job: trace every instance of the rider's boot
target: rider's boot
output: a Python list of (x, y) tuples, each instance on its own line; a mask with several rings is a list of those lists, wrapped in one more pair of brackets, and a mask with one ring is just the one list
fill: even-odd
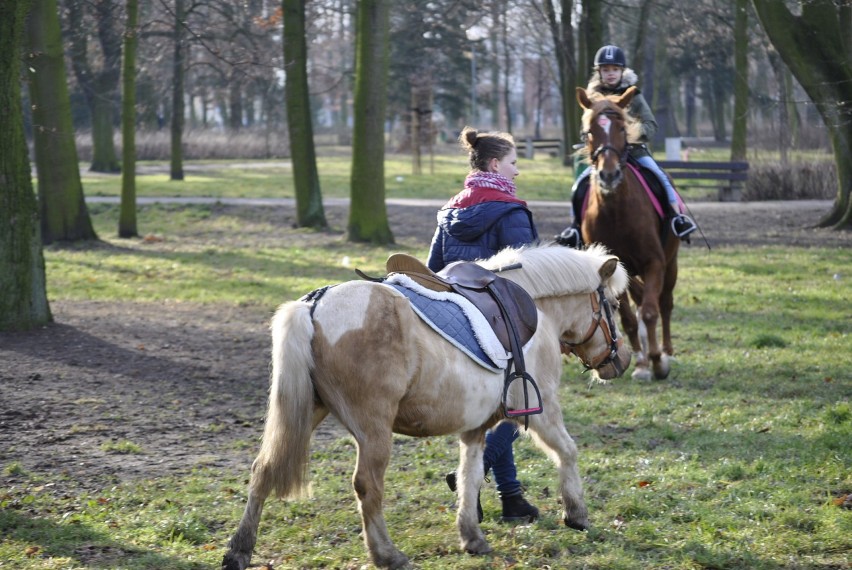
[(675, 213), (670, 222), (673, 233), (678, 237), (688, 242), (689, 240), (688, 236), (698, 228), (696, 224), (687, 214), (679, 213), (679, 208), (677, 202), (672, 202), (672, 208)]
[(582, 209), (589, 186), (587, 178), (577, 185), (572, 196), (572, 204), (574, 217), (570, 226), (554, 237), (555, 242), (561, 245), (577, 249), (583, 248), (584, 244), (580, 228), (581, 218), (580, 218)]
[(501, 495), (502, 511), (501, 522), (515, 522), (519, 521), (532, 522), (538, 518), (539, 514), (539, 510), (525, 499), (521, 491), (508, 496)]
[(560, 245), (577, 249), (580, 249), (584, 244), (580, 230), (580, 227), (575, 218), (575, 221), (570, 226), (554, 237), (555, 242)]

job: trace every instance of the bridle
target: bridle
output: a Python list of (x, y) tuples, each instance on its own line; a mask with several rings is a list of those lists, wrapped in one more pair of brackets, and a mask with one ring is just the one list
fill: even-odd
[[(606, 142), (600, 145), (591, 152), (590, 156), (592, 163), (596, 163), (601, 154), (610, 151), (616, 154), (619, 160), (619, 167), (623, 168), (626, 162), (628, 154), (628, 146), (626, 143), (622, 149), (617, 148), (609, 142), (610, 138), (607, 134)], [(623, 119), (622, 114), (612, 109), (607, 109), (600, 112), (596, 117), (603, 115), (610, 118), (611, 121), (614, 118)], [(580, 135), (587, 141), (590, 134), (590, 130), (586, 130)], [(622, 122), (621, 130), (624, 135), (626, 141), (626, 130)]]
[[(559, 340), (563, 353), (576, 355), (582, 362), (586, 370), (597, 369), (611, 363), (616, 369), (618, 375), (624, 372), (617, 358), (618, 349), (623, 345), (623, 339), (618, 337), (612, 307), (606, 297), (603, 285), (599, 285), (595, 292), (589, 293), (594, 317), (583, 340), (575, 343)], [(609, 347), (596, 356), (587, 361), (578, 353), (576, 349), (591, 340), (598, 328), (602, 330)]]

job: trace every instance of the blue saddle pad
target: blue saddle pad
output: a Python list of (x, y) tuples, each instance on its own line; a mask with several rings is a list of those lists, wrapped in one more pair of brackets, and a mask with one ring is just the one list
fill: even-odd
[(470, 321), (463, 308), (453, 301), (430, 298), (411, 289), (397, 284), (387, 284), (408, 298), (415, 313), (429, 326), (448, 341), (466, 354), (478, 364), (491, 371), (498, 372), (502, 370), (485, 352), (480, 345)]

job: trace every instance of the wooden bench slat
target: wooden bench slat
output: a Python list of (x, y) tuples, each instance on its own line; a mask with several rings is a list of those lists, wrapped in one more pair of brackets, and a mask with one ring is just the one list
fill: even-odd
[(748, 174), (744, 172), (693, 172), (673, 171), (664, 167), (663, 167), (672, 178), (677, 179), (684, 179), (701, 180), (699, 179), (716, 180), (747, 181), (748, 179)]
[(740, 172), (749, 170), (749, 162), (705, 162), (673, 161), (658, 161), (658, 164), (664, 169), (676, 169), (700, 171), (701, 170), (722, 170)]

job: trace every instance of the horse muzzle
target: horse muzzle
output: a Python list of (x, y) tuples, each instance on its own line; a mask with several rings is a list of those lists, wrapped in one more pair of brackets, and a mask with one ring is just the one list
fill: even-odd
[(616, 352), (611, 359), (596, 369), (599, 377), (606, 380), (619, 377), (623, 375), (630, 365), (632, 358), (632, 354), (628, 347), (621, 343)]
[(610, 192), (616, 189), (623, 179), (623, 173), (621, 168), (616, 168), (612, 170), (598, 170), (598, 177), (600, 189), (607, 192)]

